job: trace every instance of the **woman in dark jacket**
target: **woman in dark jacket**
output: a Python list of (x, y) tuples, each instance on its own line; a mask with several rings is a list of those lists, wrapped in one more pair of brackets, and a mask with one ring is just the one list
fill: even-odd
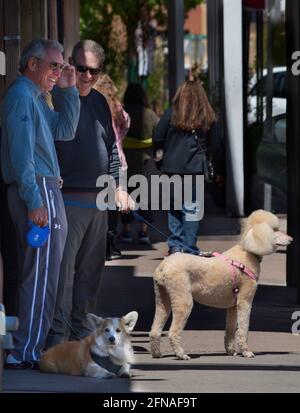
[[(151, 158), (153, 151), (152, 137), (153, 131), (159, 119), (153, 110), (149, 107), (146, 93), (141, 84), (134, 83), (130, 83), (127, 88), (124, 95), (124, 109), (130, 115), (131, 123), (127, 135), (123, 141), (123, 146), (128, 166), (127, 174), (128, 180), (135, 175), (144, 175), (144, 164), (147, 159)], [(133, 220), (131, 214), (122, 214), (121, 217), (122, 222), (121, 241), (127, 243), (132, 241), (130, 227)], [(150, 244), (150, 241), (147, 230), (147, 225), (141, 222), (138, 234), (138, 242), (141, 244)], [(142, 209), (139, 212), (144, 219), (151, 221), (151, 211)]]
[[(212, 124), (216, 121), (216, 117), (203, 88), (199, 80), (187, 80), (178, 89), (172, 103), (172, 108), (167, 109), (156, 128), (153, 137), (153, 143), (157, 149), (163, 149), (163, 156), (161, 164), (161, 171), (170, 176), (178, 173), (183, 180), (187, 175), (191, 175), (192, 199), (183, 199), (179, 210), (176, 205), (175, 198), (179, 192), (177, 186), (171, 201), (170, 210), (168, 214), (168, 224), (171, 235), (168, 240), (169, 254), (181, 251), (197, 254), (201, 254), (196, 244), (201, 214), (201, 206), (196, 185), (196, 176), (204, 174), (206, 150), (209, 145), (209, 131)], [(183, 183), (180, 189), (184, 196), (184, 188)]]

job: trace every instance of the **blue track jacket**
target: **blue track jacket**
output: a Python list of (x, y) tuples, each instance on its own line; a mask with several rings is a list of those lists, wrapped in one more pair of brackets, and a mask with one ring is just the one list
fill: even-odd
[(0, 109), (1, 123), (1, 164), (4, 181), (8, 184), (15, 182), (18, 184), (20, 197), (24, 200), (30, 211), (43, 205), (36, 177), (60, 177), (60, 171), (54, 144), (54, 140), (70, 140), (74, 138), (79, 118), (80, 108), (80, 103), (78, 91), (75, 87), (61, 89), (57, 87), (58, 92), (61, 96), (60, 112), (53, 111), (48, 106), (39, 87), (26, 77), (22, 75), (9, 87)]

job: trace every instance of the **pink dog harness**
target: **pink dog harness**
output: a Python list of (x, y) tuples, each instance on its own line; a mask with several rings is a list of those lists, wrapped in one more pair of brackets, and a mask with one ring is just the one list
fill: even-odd
[(256, 275), (248, 268), (243, 264), (237, 261), (229, 259), (222, 254), (217, 252), (213, 252), (213, 256), (221, 258), (223, 260), (229, 264), (232, 273), (233, 279), (233, 292), (235, 299), (236, 305), (237, 303), (237, 297), (239, 290), (238, 286), (237, 285), (237, 269), (241, 270), (244, 273), (250, 278), (256, 281)]

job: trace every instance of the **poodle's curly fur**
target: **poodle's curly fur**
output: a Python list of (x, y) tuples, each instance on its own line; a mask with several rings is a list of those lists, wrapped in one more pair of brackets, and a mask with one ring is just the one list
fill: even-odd
[(160, 348), (160, 337), (165, 324), (172, 310), (172, 321), (169, 333), (169, 339), (172, 347), (178, 359), (188, 360), (189, 356), (184, 351), (181, 344), (181, 334), (192, 309), (194, 300), (202, 304), (227, 310), (225, 340), (225, 348), (228, 355), (236, 355), (239, 350), (245, 358), (255, 356), (249, 349), (247, 345), (250, 314), (260, 272), (260, 264), (262, 257), (276, 251), (277, 246), (287, 246), (293, 239), (279, 230), (279, 219), (273, 214), (263, 210), (257, 210), (250, 215), (246, 221), (239, 243), (222, 254), (228, 258), (242, 263), (256, 275), (256, 282), (238, 269), (236, 283), (239, 290), (236, 301), (233, 291), (233, 280), (232, 271), (229, 264), (218, 257), (206, 258), (183, 253), (176, 253), (163, 260), (154, 272), (155, 307), (155, 315), (150, 334), (151, 355), (156, 358), (161, 357)]

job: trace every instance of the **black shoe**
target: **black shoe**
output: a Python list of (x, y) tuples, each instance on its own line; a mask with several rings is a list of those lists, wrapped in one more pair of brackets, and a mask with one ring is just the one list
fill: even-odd
[(4, 367), (5, 369), (18, 370), (39, 370), (39, 365), (38, 361), (20, 361), (22, 362), (14, 363), (5, 363)]
[(178, 252), (182, 252), (180, 248), (176, 247), (173, 247), (169, 248), (169, 249), (166, 255), (166, 257), (167, 257), (174, 254)]
[(117, 248), (116, 243), (116, 234), (112, 231), (108, 231), (107, 237), (106, 254), (106, 260), (109, 260), (120, 259), (122, 255), (120, 250)]
[(114, 249), (110, 251), (109, 254), (106, 254), (106, 260), (114, 260), (119, 259), (123, 256), (122, 255), (121, 251), (117, 249)]
[(149, 245), (150, 243), (150, 239), (147, 233), (148, 232), (143, 231), (139, 231), (138, 234), (138, 240), (139, 244)]
[(120, 235), (120, 238), (119, 238), (121, 242), (126, 243), (132, 243), (132, 239), (131, 232), (129, 231), (122, 231)]

